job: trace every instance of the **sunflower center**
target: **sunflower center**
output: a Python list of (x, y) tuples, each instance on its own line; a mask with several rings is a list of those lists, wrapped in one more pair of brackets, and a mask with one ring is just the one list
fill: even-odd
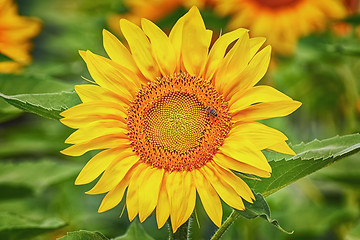
[(191, 95), (187, 93), (177, 92), (171, 93), (162, 97), (157, 101), (154, 104), (147, 112), (144, 119), (144, 130), (146, 139), (158, 147), (162, 147), (167, 150), (188, 151), (190, 148), (198, 146), (208, 121), (208, 118), (203, 104), (197, 100), (196, 96)]
[(293, 6), (299, 2), (303, 1), (301, 0), (253, 0), (261, 6), (273, 9), (285, 8), (286, 7)]
[(210, 83), (206, 82), (202, 79), (193, 77), (187, 74), (178, 74), (173, 76), (169, 76), (149, 83), (147, 86), (142, 88), (128, 110), (129, 114), (128, 120), (129, 134), (134, 151), (140, 156), (140, 160), (158, 168), (162, 168), (169, 171), (178, 171), (191, 170), (202, 166), (212, 159), (217, 150), (222, 144), (230, 129), (230, 119), (227, 104)]

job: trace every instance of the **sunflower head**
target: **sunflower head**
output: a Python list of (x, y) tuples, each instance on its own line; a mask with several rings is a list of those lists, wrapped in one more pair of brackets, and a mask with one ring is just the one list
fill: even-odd
[(299, 38), (315, 32), (324, 30), (329, 20), (343, 18), (346, 14), (344, 0), (254, 0), (215, 0), (217, 12), (223, 15), (230, 15), (229, 29), (235, 29), (240, 26), (249, 28), (253, 36), (263, 36), (267, 38), (268, 43), (272, 45), (275, 52), (285, 55), (289, 55), (293, 53)]
[(189, 218), (194, 209), (197, 193), (210, 219), (218, 226), (222, 225), (222, 214), (221, 199), (230, 206), (240, 210), (244, 209), (243, 200), (253, 202), (254, 194), (236, 172), (264, 177), (270, 177), (271, 168), (261, 150), (269, 149), (288, 154), (295, 154), (287, 145), (285, 134), (255, 121), (263, 119), (284, 116), (297, 109), (301, 104), (271, 87), (254, 85), (264, 76), (269, 63), (271, 47), (267, 46), (260, 50), (265, 38), (250, 38), (247, 29), (238, 29), (220, 36), (210, 50), (212, 31), (206, 29), (198, 8), (194, 7), (174, 24), (169, 36), (148, 20), (142, 19), (141, 28), (123, 18), (120, 22), (120, 27), (130, 49), (126, 48), (115, 36), (104, 29), (104, 47), (110, 59), (85, 51), (80, 52), (96, 84), (77, 85), (75, 89), (83, 103), (62, 112), (62, 123), (77, 130), (65, 141), (73, 145), (62, 151), (66, 155), (78, 156), (90, 150), (101, 149), (85, 166), (76, 180), (76, 184), (86, 184), (101, 176), (96, 185), (86, 193), (91, 194), (107, 193), (100, 206), (99, 212), (107, 211), (120, 203), (126, 190), (126, 206), (129, 219), (133, 220), (137, 214), (142, 222), (155, 210), (159, 229), (169, 218), (174, 232)]
[(0, 73), (16, 72), (18, 70), (24, 65), (30, 63), (31, 59), (29, 52), (32, 48), (32, 44), (30, 43), (30, 39), (34, 37), (39, 33), (41, 28), (41, 24), (38, 19), (20, 16), (18, 14), (17, 7), (15, 3), (11, 0), (0, 0), (0, 53), (12, 59), (12, 61), (8, 61), (0, 62)]

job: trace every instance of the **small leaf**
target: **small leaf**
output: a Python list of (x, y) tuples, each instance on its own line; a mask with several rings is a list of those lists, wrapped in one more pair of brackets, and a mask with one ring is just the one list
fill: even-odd
[(37, 194), (41, 192), (49, 186), (76, 176), (82, 166), (73, 163), (59, 162), (47, 160), (42, 160), (34, 162), (30, 161), (17, 163), (9, 162), (0, 162), (0, 199), (6, 199), (27, 196), (33, 194)]
[(245, 201), (244, 203), (245, 205), (245, 210), (243, 211), (237, 211), (240, 215), (247, 219), (253, 219), (257, 217), (261, 217), (263, 218), (270, 223), (283, 232), (288, 234), (292, 234), (294, 232), (289, 232), (285, 230), (281, 227), (276, 219), (271, 219), (271, 216), (270, 209), (266, 201), (260, 193), (256, 193), (258, 194), (255, 194), (255, 200), (252, 204)]
[(6, 55), (0, 52), (0, 62), (11, 61), (13, 61), (13, 59), (12, 59)]
[(81, 102), (80, 100), (75, 92), (61, 92), (59, 93), (52, 93), (30, 94), (26, 94), (14, 95), (10, 96), (0, 93), (0, 96), (12, 105), (18, 108), (29, 112), (34, 113), (46, 118), (55, 119), (59, 119), (61, 118), (59, 114), (63, 111)]
[(316, 171), (333, 163), (338, 160), (350, 155), (357, 153), (360, 149), (360, 134), (354, 134), (352, 135), (338, 136), (320, 141), (316, 140), (308, 143), (303, 143), (293, 146), (292, 148), (297, 154), (296, 156), (286, 155), (273, 152), (266, 154), (273, 171), (270, 178), (259, 181), (248, 179), (244, 179), (255, 191), (260, 193), (264, 196), (267, 196), (292, 183)]
[(95, 231), (95, 232), (83, 230), (79, 230), (81, 231), (68, 232), (67, 235), (57, 239), (60, 240), (107, 240), (109, 239), (102, 234), (102, 233)]
[(136, 221), (134, 221), (130, 226), (125, 234), (125, 235), (117, 237), (114, 239), (111, 240), (154, 240), (152, 237), (147, 234), (141, 225)]
[(0, 239), (30, 239), (35, 236), (44, 233), (60, 228), (67, 224), (61, 220), (53, 218), (49, 219), (40, 220), (34, 219), (30, 219), (24, 216), (21, 216), (13, 213), (5, 212), (0, 212)]

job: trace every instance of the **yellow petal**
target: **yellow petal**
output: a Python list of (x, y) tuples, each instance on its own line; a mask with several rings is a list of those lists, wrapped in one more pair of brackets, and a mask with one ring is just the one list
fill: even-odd
[(232, 114), (232, 121), (240, 121), (247, 122), (278, 117), (286, 116), (293, 112), (301, 106), (301, 103), (297, 101), (277, 101), (275, 102), (265, 102), (257, 104), (243, 110), (238, 111)]
[(253, 145), (257, 146), (257, 149), (263, 150), (276, 143), (283, 142), (288, 139), (283, 133), (277, 130), (260, 123), (254, 122), (248, 123), (242, 123), (234, 126), (229, 134), (233, 137), (233, 139), (237, 138), (239, 140), (236, 142), (240, 143), (242, 139), (246, 139), (246, 140), (251, 142)]
[(195, 170), (191, 172), (196, 186), (197, 191), (200, 197), (202, 204), (203, 205), (206, 212), (215, 225), (219, 227), (221, 226), (222, 218), (222, 207), (221, 202), (217, 193), (206, 178), (203, 175), (200, 171), (196, 170)]
[(191, 174), (187, 172), (180, 172), (174, 171), (168, 175), (166, 186), (169, 198), (171, 212), (170, 215), (172, 228), (174, 232), (189, 218), (195, 206), (196, 193)]
[(271, 168), (267, 160), (261, 151), (256, 148), (251, 142), (244, 140), (243, 140), (241, 145), (239, 145), (238, 141), (238, 137), (230, 136), (225, 140), (224, 144), (218, 149), (225, 155), (252, 166), (265, 171), (271, 172)]
[[(189, 218), (193, 212), (195, 206), (196, 200), (196, 191), (192, 176), (190, 172), (185, 171), (181, 173), (183, 181), (182, 180), (182, 185), (184, 194), (184, 198), (182, 199), (187, 199), (185, 203), (183, 202), (177, 213), (178, 217), (177, 216), (178, 221), (177, 222), (178, 226), (180, 226), (186, 222)], [(176, 231), (173, 227), (173, 231), (175, 232)]]
[(83, 103), (101, 101), (112, 102), (117, 103), (120, 101), (122, 105), (126, 105), (120, 97), (112, 92), (107, 90), (106, 89), (96, 85), (92, 84), (85, 84), (81, 85), (76, 85), (75, 88), (76, 92), (80, 98)]
[(209, 55), (205, 69), (205, 78), (206, 80), (210, 80), (213, 76), (214, 74), (217, 70), (221, 61), (224, 57), (226, 51), (230, 44), (239, 38), (246, 32), (249, 31), (240, 27), (239, 29), (226, 33), (218, 38), (212, 47), (210, 51)]
[(254, 37), (256, 38), (252, 38), (249, 40), (250, 50), (250, 57), (252, 58), (257, 52), (264, 43), (266, 40), (266, 38), (262, 37)]
[(156, 218), (159, 230), (164, 224), (165, 224), (170, 214), (170, 204), (169, 199), (166, 188), (167, 177), (168, 173), (166, 172), (165, 172), (161, 186), (160, 190), (159, 195), (158, 201), (156, 209)]
[(170, 32), (169, 36), (170, 42), (171, 42), (175, 53), (177, 66), (176, 68), (176, 72), (178, 72), (180, 71), (181, 63), (181, 55), (182, 37), (184, 21), (185, 17), (183, 16), (177, 21)]
[(121, 19), (120, 24), (121, 30), (130, 47), (132, 55), (138, 67), (142, 73), (147, 79), (151, 80), (155, 80), (156, 78), (161, 76), (158, 66), (155, 60), (152, 55), (150, 43), (143, 31), (139, 27), (125, 19)]
[(115, 207), (116, 206), (120, 203), (123, 197), (125, 190), (128, 186), (130, 181), (131, 176), (131, 172), (128, 172), (123, 179), (119, 182), (117, 186), (107, 193), (103, 200), (102, 201), (100, 206), (98, 210), (99, 213), (104, 212)]
[(206, 29), (204, 22), (199, 11), (196, 7), (192, 7), (189, 11), (185, 16), (184, 27), (183, 25), (182, 51), (181, 53), (184, 66), (187, 72), (191, 75), (196, 76), (200, 76), (204, 70), (205, 65), (207, 60), (208, 51), (210, 44), (212, 35), (212, 31)]
[(255, 55), (250, 62), (244, 71), (235, 78), (232, 85), (228, 87), (227, 91), (226, 100), (230, 100), (233, 95), (255, 85), (256, 83), (260, 81), (265, 74), (269, 65), (271, 53), (271, 47), (267, 46)]
[(127, 133), (128, 133), (127, 126), (126, 124), (120, 121), (108, 119), (104, 119), (106, 120), (97, 121), (90, 124), (83, 128), (81, 128), (70, 135), (65, 141), (65, 143), (72, 144), (76, 144), (91, 140), (100, 137), (112, 135), (112, 136), (120, 138), (128, 138)]
[(120, 146), (124, 148), (130, 148), (130, 140), (129, 140), (125, 138), (119, 138), (115, 136), (105, 136), (97, 138), (82, 143), (76, 144), (65, 149), (61, 151), (61, 153), (66, 155), (73, 156), (79, 156), (89, 151), (94, 150), (106, 149), (120, 147)]
[(144, 33), (149, 37), (151, 44), (151, 48), (156, 61), (157, 62), (161, 72), (164, 76), (168, 76), (173, 74), (175, 70), (177, 65), (177, 61), (174, 49), (169, 39), (163, 31), (153, 23), (146, 19), (142, 19), (141, 22)]
[(260, 86), (256, 86), (249, 89), (245, 91), (240, 91), (234, 94), (230, 100), (229, 103), (229, 111), (232, 112), (238, 111), (247, 108), (247, 107), (256, 103), (264, 102), (285, 101), (291, 101), (292, 99), (286, 95), (277, 90), (276, 89), (269, 86), (262, 85)]
[(140, 72), (133, 58), (127, 48), (112, 34), (106, 30), (104, 28), (103, 33), (103, 44), (106, 51), (109, 57), (118, 64), (127, 68), (135, 73)]
[(80, 128), (85, 127), (90, 124), (96, 121), (100, 121), (106, 119), (111, 119), (121, 121), (126, 124), (126, 120), (127, 115), (126, 110), (121, 105), (113, 103), (107, 102), (88, 102), (81, 104), (77, 105), (59, 114), (64, 117), (66, 117), (59, 120), (65, 125), (72, 128)]
[(199, 170), (211, 184), (214, 188), (217, 193), (224, 201), (226, 203), (233, 208), (240, 210), (244, 210), (245, 208), (243, 202), (241, 198), (233, 188), (226, 182), (223, 179), (224, 176), (218, 176), (214, 170), (212, 168), (211, 164), (208, 163), (203, 167), (199, 169)]
[(246, 30), (240, 37), (233, 47), (225, 57), (223, 60), (215, 77), (215, 85), (219, 91), (223, 93), (225, 97), (231, 88), (236, 84), (236, 77), (247, 67), (250, 60), (249, 35)]
[(252, 203), (255, 198), (251, 190), (247, 184), (240, 178), (234, 174), (234, 173), (227, 169), (223, 168), (215, 163), (212, 163), (212, 168), (215, 173), (219, 176), (221, 176), (223, 181), (227, 182), (243, 199), (251, 203)]
[(139, 216), (140, 222), (143, 222), (152, 212), (156, 207), (159, 195), (160, 188), (162, 181), (164, 173), (163, 169), (154, 168), (149, 165), (143, 172), (142, 175), (143, 175), (142, 182), (140, 182), (139, 203)]
[(120, 116), (126, 117), (127, 112), (121, 104), (110, 102), (103, 102), (98, 101), (100, 102), (95, 102), (83, 103), (70, 108), (60, 113), (61, 116), (70, 118), (73, 117), (85, 115), (95, 112), (98, 113), (106, 112), (110, 115), (111, 114), (122, 115)]
[(78, 176), (75, 182), (76, 185), (80, 185), (89, 183), (96, 179), (111, 163), (117, 159), (120, 154), (124, 151), (122, 148), (116, 148), (112, 149), (104, 150), (96, 155), (89, 161), (87, 163), (81, 171)]
[(85, 193), (90, 194), (99, 194), (107, 192), (114, 188), (124, 177), (129, 171), (139, 160), (139, 156), (134, 153), (131, 149), (124, 150), (126, 151), (119, 152), (118, 156), (107, 168), (95, 186), (90, 190)]
[(128, 78), (125, 73), (130, 71), (126, 69), (108, 59), (95, 54), (87, 50), (85, 61), (87, 63), (88, 69), (95, 82), (101, 86), (117, 94), (125, 99), (129, 100), (133, 99), (136, 95), (136, 91), (138, 86), (133, 79)]
[(260, 177), (267, 178), (271, 176), (269, 172), (262, 170), (250, 165), (239, 161), (235, 159), (220, 153), (217, 153), (213, 158), (215, 162), (219, 165), (232, 170), (243, 173), (255, 175)]
[(146, 164), (140, 163), (142, 164), (137, 165), (135, 169), (133, 169), (133, 174), (131, 178), (129, 186), (127, 192), (126, 200), (126, 204), (129, 220), (132, 221), (136, 216), (139, 212), (139, 200), (140, 182), (138, 179), (142, 171), (143, 171), (148, 167), (147, 164)]
[(296, 155), (296, 154), (288, 145), (285, 141), (281, 142), (280, 142), (267, 147), (267, 148), (275, 151), (278, 152), (291, 155)]

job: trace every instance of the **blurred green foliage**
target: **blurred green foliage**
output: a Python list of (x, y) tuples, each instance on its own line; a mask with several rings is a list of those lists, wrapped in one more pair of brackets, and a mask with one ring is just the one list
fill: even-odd
[[(85, 83), (81, 76), (91, 79), (85, 65), (78, 54), (78, 50), (91, 50), (105, 56), (102, 46), (101, 29), (107, 28), (106, 17), (115, 12), (123, 12), (127, 10), (122, 1), (50, 0), (17, 0), (22, 15), (35, 16), (43, 21), (43, 31), (34, 41), (33, 62), (19, 75), (0, 75), (0, 91), (2, 95), (0, 102), (0, 239), (71, 239), (87, 238), (92, 235), (96, 239), (114, 238), (119, 239), (167, 239), (168, 228), (157, 229), (155, 217), (151, 216), (141, 226), (138, 222), (129, 223), (126, 211), (119, 217), (124, 207), (124, 201), (114, 209), (104, 213), (96, 213), (102, 197), (83, 194), (92, 186), (74, 186), (74, 181), (81, 168), (94, 153), (90, 153), (72, 159), (58, 153), (67, 146), (63, 142), (72, 131), (56, 120), (45, 119), (22, 111), (9, 103), (16, 105), (39, 114), (54, 111), (47, 117), (56, 118), (61, 110), (75, 104), (74, 99), (62, 95), (73, 94), (73, 85)], [(296, 54), (290, 57), (274, 56), (273, 66), (262, 83), (273, 85), (278, 89), (303, 103), (302, 107), (290, 117), (267, 120), (267, 124), (285, 132), (292, 143), (308, 142), (316, 138), (320, 139), (360, 132), (360, 50), (359, 37), (355, 31), (345, 36), (338, 36), (329, 31), (321, 34), (309, 36), (300, 40)], [(259, 218), (248, 220), (240, 218), (230, 227), (222, 239), (312, 239), (316, 240), (329, 239), (360, 239), (360, 191), (360, 157), (358, 153), (281, 190), (266, 198), (271, 210), (271, 215), (279, 221), (286, 230), (295, 230), (292, 235), (285, 234)], [(209, 239), (216, 230), (197, 199), (196, 213), (192, 225), (192, 239)], [(219, 34), (226, 28), (227, 18), (219, 17), (210, 9), (204, 9), (202, 13), (208, 28)], [(168, 28), (187, 10), (179, 9), (158, 22), (161, 27)], [(345, 19), (354, 26), (360, 23), (359, 14)], [(230, 215), (231, 209), (224, 204), (224, 216)], [(44, 111), (37, 112), (37, 106), (46, 103)], [(42, 94), (40, 101), (29, 94)], [(63, 96), (65, 105), (56, 105)], [(322, 150), (329, 151), (328, 145), (324, 145)], [(0, 54), (0, 61), (7, 60)]]

